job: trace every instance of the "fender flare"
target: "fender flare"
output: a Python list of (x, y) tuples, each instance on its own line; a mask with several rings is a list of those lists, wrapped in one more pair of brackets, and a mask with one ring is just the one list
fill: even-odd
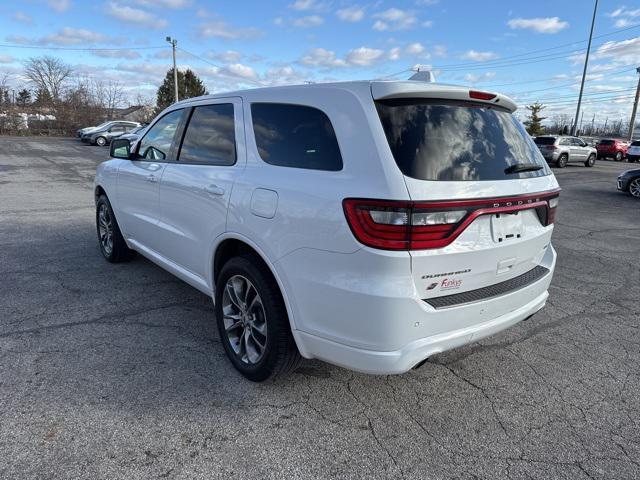
[(261, 258), (265, 263), (276, 280), (284, 301), (289, 320), (291, 331), (297, 346), (302, 356), (309, 358), (302, 347), (302, 343), (298, 338), (292, 301), (289, 297), (281, 277), (273, 262), (269, 258), (261, 247), (253, 241), (240, 233), (228, 231), (216, 237), (211, 246), (209, 254), (209, 263), (210, 267), (208, 273), (209, 277), (207, 280), (211, 288), (212, 296), (215, 303), (215, 286), (213, 277), (215, 256), (218, 247), (223, 241), (232, 239), (241, 241), (253, 249)]

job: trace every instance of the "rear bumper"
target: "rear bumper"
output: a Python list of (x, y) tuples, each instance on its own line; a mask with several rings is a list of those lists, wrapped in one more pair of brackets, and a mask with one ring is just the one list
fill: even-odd
[(476, 341), (505, 329), (529, 317), (541, 309), (545, 304), (556, 261), (555, 251), (549, 245), (539, 263), (550, 272), (522, 288), (494, 297), (442, 309), (436, 309), (420, 297), (410, 273), (409, 259), (402, 257), (401, 253), (371, 255), (364, 249), (353, 254), (340, 255), (340, 266), (330, 260), (330, 253), (317, 251), (298, 252), (279, 261), (283, 281), (295, 323), (294, 337), (302, 355), (307, 358), (315, 358), (360, 372), (376, 374), (397, 374), (405, 372), (432, 355)]
[(529, 317), (544, 307), (548, 295), (547, 288), (553, 275), (549, 274), (547, 280), (543, 279), (537, 287), (541, 292), (532, 301), (509, 313), (485, 322), (460, 329), (416, 340), (395, 351), (377, 351), (357, 348), (341, 344), (316, 336), (300, 332), (298, 336), (308, 350), (316, 353), (316, 357), (334, 364), (364, 373), (377, 374), (400, 374), (409, 370), (432, 355), (456, 348), (482, 339), (497, 333)]

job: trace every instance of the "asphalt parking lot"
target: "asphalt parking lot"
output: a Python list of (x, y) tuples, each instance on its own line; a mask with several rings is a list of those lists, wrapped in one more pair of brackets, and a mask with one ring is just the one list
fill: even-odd
[(106, 148), (85, 146), (73, 139), (32, 139), (0, 137), (0, 479), (297, 478), (538, 479), (639, 479), (640, 469), (640, 202), (615, 191), (615, 178), (630, 165), (600, 160), (593, 169), (573, 165), (555, 172), (563, 189), (553, 242), (560, 256), (547, 307), (528, 321), (490, 339), (431, 358), (423, 367), (401, 376), (380, 377), (363, 375), (309, 360), (289, 378), (262, 384), (249, 383), (233, 370), (219, 343), (210, 299), (139, 256), (129, 264), (108, 265), (100, 255), (95, 236), (92, 182), (95, 166), (108, 155)]

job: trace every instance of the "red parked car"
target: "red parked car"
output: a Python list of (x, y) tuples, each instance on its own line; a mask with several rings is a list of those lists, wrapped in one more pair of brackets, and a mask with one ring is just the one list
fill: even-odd
[(608, 157), (612, 158), (616, 161), (622, 161), (625, 156), (626, 158), (628, 147), (628, 143), (620, 140), (614, 139), (602, 139), (596, 146), (598, 157), (598, 159)]

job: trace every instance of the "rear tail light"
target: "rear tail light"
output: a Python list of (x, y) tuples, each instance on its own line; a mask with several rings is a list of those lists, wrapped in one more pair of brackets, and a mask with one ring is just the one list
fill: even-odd
[(547, 148), (545, 149), (552, 150), (556, 150), (558, 147), (554, 145), (549, 145), (545, 147)]
[(356, 199), (344, 199), (343, 206), (348, 223), (356, 239), (363, 244), (370, 247), (388, 250), (418, 250), (444, 247), (453, 242), (475, 218), (482, 215), (511, 212), (528, 209), (535, 209), (542, 224), (546, 226), (554, 222), (559, 190), (519, 197), (466, 200), (443, 202), (421, 202)]

